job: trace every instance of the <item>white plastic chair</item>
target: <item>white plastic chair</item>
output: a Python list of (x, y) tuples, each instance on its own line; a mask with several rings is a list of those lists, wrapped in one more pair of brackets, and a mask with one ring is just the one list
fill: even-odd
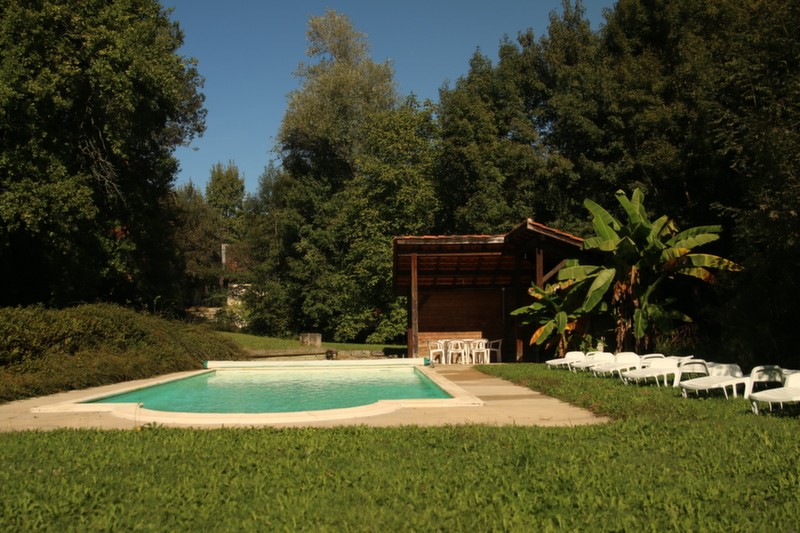
[(497, 339), (488, 342), (487, 348), (489, 353), (487, 363), (490, 363), (492, 354), (495, 354), (495, 359), (498, 363), (502, 361), (502, 339)]
[(439, 340), (434, 341), (428, 341), (429, 355), (430, 360), (435, 363), (437, 356), (440, 364), (447, 364), (447, 354), (445, 341)]
[(478, 339), (470, 342), (469, 349), (469, 358), (473, 364), (488, 364), (490, 360), (488, 345), (488, 341), (485, 339)]
[(767, 403), (771, 412), (772, 410), (772, 405), (777, 403), (782, 410), (784, 403), (793, 403), (800, 402), (800, 371), (786, 376), (783, 387), (775, 388), (757, 392), (750, 394), (749, 398), (752, 405), (753, 412), (758, 415), (760, 411), (759, 407), (759, 403)]
[(467, 345), (463, 340), (450, 340), (447, 345), (448, 359), (449, 363), (454, 364), (460, 362), (466, 365), (469, 352)]

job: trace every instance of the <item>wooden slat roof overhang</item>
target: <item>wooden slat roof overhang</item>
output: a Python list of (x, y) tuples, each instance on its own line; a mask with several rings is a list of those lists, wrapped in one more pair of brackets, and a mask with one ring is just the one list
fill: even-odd
[(543, 225), (528, 219), (504, 235), (420, 236), (396, 236), (393, 241), (393, 280), (395, 292), (399, 294), (407, 294), (412, 285), (412, 257), (416, 262), (416, 285), (420, 288), (499, 288), (513, 286), (529, 286), (532, 282), (548, 280), (558, 269), (563, 258), (575, 256), (583, 241), (581, 238)]

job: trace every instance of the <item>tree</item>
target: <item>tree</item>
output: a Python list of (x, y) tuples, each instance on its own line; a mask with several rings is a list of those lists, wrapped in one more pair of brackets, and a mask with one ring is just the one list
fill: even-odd
[(390, 63), (376, 64), (370, 60), (368, 43), (365, 35), (355, 30), (347, 16), (328, 10), (322, 17), (311, 17), (309, 22), (307, 56), (318, 61), (313, 64), (301, 63), (294, 74), (301, 80), (300, 87), (290, 93), (288, 104), (278, 135), (278, 147), (283, 156), (283, 167), (292, 174), (310, 177), (335, 191), (352, 175), (354, 160), (360, 145), (361, 128), (366, 117), (373, 112), (388, 110), (398, 104), (392, 69)]
[(472, 56), (468, 75), (458, 80), (454, 88), (441, 89), (440, 116), (442, 135), (442, 154), (438, 181), (440, 193), (445, 200), (440, 225), (441, 232), (471, 232), (494, 233), (506, 230), (528, 215), (544, 223), (579, 233), (583, 230), (579, 199), (588, 193), (596, 197), (607, 190), (614, 177), (600, 164), (609, 157), (602, 142), (605, 111), (595, 100), (604, 98), (608, 89), (600, 39), (592, 30), (579, 1), (575, 6), (565, 1), (562, 14), (551, 16), (548, 36), (537, 40), (531, 30), (520, 33), (515, 43), (506, 38), (501, 42), (496, 67), (479, 51)]
[(64, 0), (45, 0), (38, 2), (1, 2), (0, 7), (0, 265), (0, 304), (61, 303), (99, 299), (147, 303), (170, 294), (179, 271), (172, 243), (174, 216), (169, 195), (177, 164), (171, 151), (204, 130), (203, 96), (198, 92), (202, 84), (193, 61), (177, 54), (183, 40), (180, 30), (155, 0), (89, 0), (77, 3)]
[[(722, 306), (708, 300), (691, 313), (717, 323), (705, 353), (737, 353), (748, 366), (767, 353), (780, 354), (793, 342), (793, 303), (800, 295), (800, 287), (791, 269), (800, 259), (799, 171), (800, 137), (797, 130), (800, 65), (800, 36), (791, 29), (800, 24), (800, 6), (795, 2), (768, 0), (758, 2), (683, 0), (664, 2), (620, 0), (605, 13), (606, 24), (593, 32), (580, 2), (565, 1), (561, 13), (551, 15), (547, 34), (536, 40), (531, 31), (520, 33), (514, 44), (503, 41), (495, 68), (483, 55), (475, 54), (467, 76), (441, 94), (442, 152), (439, 191), (448, 192), (439, 231), (491, 231), (512, 213), (531, 214), (539, 221), (582, 235), (592, 230), (579, 219), (581, 197), (589, 197), (602, 206), (614, 203), (612, 191), (642, 189), (652, 204), (672, 215), (679, 226), (722, 225), (729, 230), (713, 245), (718, 252), (746, 266), (745, 273), (729, 278), (724, 273), (714, 290)], [(526, 204), (515, 206), (509, 199), (510, 186)], [(509, 151), (520, 131), (520, 144)]]
[(220, 244), (224, 242), (223, 223), (220, 213), (211, 207), (206, 201), (201, 191), (190, 182), (178, 188), (175, 193), (175, 202), (180, 222), (177, 228), (176, 241), (179, 252), (184, 265), (182, 301), (185, 305), (214, 305), (213, 299), (219, 297), (219, 281), (223, 274), (220, 253)]
[(289, 335), (300, 321), (296, 300), (291, 298), (293, 287), (286, 262), (289, 256), (289, 244), (295, 237), (285, 229), (294, 225), (284, 219), (286, 211), (280, 207), (282, 194), (280, 188), (286, 181), (285, 173), (271, 162), (260, 177), (257, 192), (247, 197), (242, 215), (243, 229), (240, 245), (245, 256), (249, 258), (251, 266), (246, 280), (250, 287), (243, 293), (243, 301), (247, 312), (248, 330), (253, 333), (280, 337)]
[(245, 192), (245, 185), (244, 178), (240, 176), (239, 170), (232, 160), (226, 166), (219, 162), (212, 166), (209, 180), (206, 187), (206, 198), (208, 205), (219, 213), (225, 223), (226, 239), (234, 240), (238, 232), (237, 219), (243, 208)]
[(677, 290), (666, 287), (678, 277), (683, 276), (710, 283), (714, 278), (712, 270), (739, 271), (741, 267), (729, 260), (715, 255), (693, 252), (695, 248), (716, 241), (721, 231), (721, 226), (699, 226), (679, 231), (675, 223), (665, 215), (651, 222), (643, 204), (643, 193), (637, 188), (629, 198), (620, 190), (615, 194), (626, 216), (626, 224), (621, 223), (599, 204), (587, 199), (584, 206), (591, 212), (595, 236), (584, 240), (583, 249), (603, 259), (600, 265), (573, 263), (559, 271), (558, 278), (563, 283), (591, 282), (586, 290), (582, 305), (583, 312), (591, 312), (602, 302), (607, 302), (615, 319), (616, 349), (622, 351), (634, 348), (640, 352), (651, 348), (657, 334), (671, 332), (674, 320), (691, 321), (688, 316), (674, 307)]
[(331, 277), (335, 286), (342, 289), (333, 309), (332, 321), (336, 336), (343, 339), (364, 339), (369, 342), (389, 342), (403, 337), (407, 328), (406, 301), (394, 296), (392, 284), (392, 238), (397, 235), (426, 234), (433, 228), (439, 206), (433, 180), (437, 147), (433, 107), (429, 103), (421, 107), (414, 97), (410, 97), (405, 104), (393, 110), (374, 114), (365, 124), (363, 149), (357, 158), (355, 176), (333, 201), (339, 206), (330, 222), (332, 231), (338, 235), (342, 248), (342, 268)]
[(355, 30), (347, 17), (329, 10), (323, 16), (310, 18), (308, 33), (308, 54), (316, 63), (299, 65), (296, 74), (301, 80), (300, 88), (290, 94), (288, 106), (278, 136), (282, 171), (271, 185), (271, 207), (280, 236), (276, 241), (282, 248), (279, 263), (287, 268), (282, 277), (290, 306), (297, 309), (293, 328), (319, 331), (338, 340), (362, 340), (371, 333), (366, 317), (376, 308), (382, 308), (385, 302), (372, 302), (369, 310), (358, 306), (350, 307), (345, 304), (375, 273), (372, 269), (361, 270), (353, 280), (353, 259), (349, 256), (355, 230), (353, 203), (362, 201), (351, 184), (356, 179), (360, 157), (364, 154), (368, 126), (375, 116), (393, 111), (399, 104), (390, 63), (377, 64), (369, 59), (367, 37)]
[[(523, 317), (521, 323), (526, 325), (533, 324), (538, 326), (530, 340), (531, 345), (544, 345), (546, 349), (554, 349), (558, 357), (564, 357), (569, 346), (576, 340), (581, 344), (587, 344), (588, 326), (592, 311), (597, 313), (606, 311), (605, 306), (589, 311), (583, 307), (583, 294), (588, 283), (588, 278), (579, 282), (571, 280), (549, 284), (542, 288), (533, 285), (529, 290), (529, 294), (534, 298), (534, 303), (515, 310), (510, 314)], [(576, 350), (584, 346), (575, 346)]]

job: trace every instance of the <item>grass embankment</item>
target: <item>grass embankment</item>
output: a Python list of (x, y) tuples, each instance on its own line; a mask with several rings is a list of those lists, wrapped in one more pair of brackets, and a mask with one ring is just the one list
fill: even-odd
[(77, 530), (185, 530), (360, 531), (793, 531), (800, 526), (800, 473), (796, 416), (752, 416), (744, 399), (682, 399), (673, 388), (623, 386), (621, 382), (523, 364), (491, 366), (489, 371), (616, 418), (611, 424), (570, 428), (485, 427), (284, 429), (216, 430), (200, 431), (147, 427), (140, 431), (69, 431), (0, 434), (0, 530), (58, 529)]
[(240, 348), (228, 340), (205, 328), (135, 312), (118, 306), (98, 304), (80, 306), (62, 310), (51, 310), (37, 307), (23, 308), (0, 308), (0, 402), (158, 375), (171, 372), (202, 368), (202, 361), (209, 359), (227, 360), (246, 357)]
[[(299, 339), (285, 339), (252, 335), (240, 333), (226, 332), (219, 333), (243, 348), (250, 350), (282, 350), (300, 348)], [(397, 351), (406, 349), (407, 346), (378, 344), (363, 344), (323, 342), (322, 348), (343, 351), (379, 351), (390, 350)]]

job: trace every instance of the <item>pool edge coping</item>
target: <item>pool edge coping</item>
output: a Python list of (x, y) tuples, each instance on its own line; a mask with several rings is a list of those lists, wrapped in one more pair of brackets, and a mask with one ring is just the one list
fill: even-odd
[[(485, 405), (482, 400), (427, 366), (423, 358), (383, 360), (277, 362), (260, 362), (248, 365), (233, 365), (209, 366), (207, 361), (205, 369), (170, 374), (153, 378), (117, 384), (112, 391), (95, 392), (79, 398), (31, 408), (31, 413), (107, 413), (119, 418), (131, 420), (141, 424), (166, 424), (180, 426), (253, 426), (331, 421), (371, 417), (390, 413), (404, 408), (453, 407), (479, 407)], [(332, 366), (413, 366), (449, 394), (451, 398), (427, 399), (380, 400), (372, 404), (346, 408), (312, 411), (302, 411), (287, 413), (193, 413), (157, 411), (143, 408), (139, 403), (85, 403), (93, 400), (225, 369), (325, 367)]]

